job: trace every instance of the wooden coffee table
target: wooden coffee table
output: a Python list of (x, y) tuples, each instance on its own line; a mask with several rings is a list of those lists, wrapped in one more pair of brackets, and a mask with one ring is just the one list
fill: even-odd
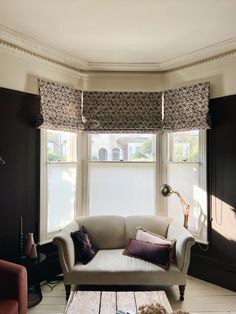
[(72, 291), (66, 306), (65, 313), (68, 314), (115, 314), (116, 310), (120, 310), (124, 311), (131, 310), (136, 313), (139, 306), (146, 304), (155, 303), (159, 303), (164, 306), (169, 314), (173, 313), (172, 309), (166, 295), (164, 291), (147, 291), (143, 292), (139, 291), (120, 292), (100, 291)]

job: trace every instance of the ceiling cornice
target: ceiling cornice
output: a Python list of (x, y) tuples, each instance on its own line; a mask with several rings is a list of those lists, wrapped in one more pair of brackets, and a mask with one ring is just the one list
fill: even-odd
[(231, 57), (236, 56), (236, 49), (234, 49), (224, 53), (218, 54), (212, 57), (195, 62), (186, 64), (186, 65), (174, 67), (171, 69), (164, 72), (167, 73), (171, 73), (178, 72), (184, 70), (194, 70), (194, 68), (195, 68), (202, 65), (208, 64), (212, 62), (216, 62), (218, 60), (222, 60), (222, 59)]
[(187, 66), (200, 63), (203, 61), (211, 60), (212, 59), (217, 58), (235, 50), (236, 50), (236, 37), (235, 37), (224, 41), (216, 43), (216, 44), (203, 48), (181, 56), (176, 58), (171, 59), (166, 61), (161, 64), (162, 69), (166, 71), (172, 70), (177, 68), (181, 68)]
[(125, 71), (132, 72), (136, 71), (141, 72), (162, 72), (161, 64), (159, 63), (121, 63), (101, 62), (88, 62), (87, 71), (116, 71), (120, 72)]
[(236, 53), (236, 37), (229, 39), (182, 56), (159, 63), (121, 63), (99, 62), (86, 62), (62, 52), (43, 43), (0, 25), (0, 46), (5, 47), (19, 53), (28, 55), (32, 57), (40, 59), (48, 63), (73, 71), (85, 74), (91, 72), (150, 72), (170, 72), (198, 65), (203, 63), (210, 62), (223, 57), (234, 54)]
[(82, 61), (76, 58), (62, 52), (36, 40), (28, 37), (22, 34), (12, 30), (0, 25), (0, 43), (10, 48), (19, 52), (23, 52), (34, 57), (40, 58), (46, 60), (44, 61), (52, 62), (59, 65), (67, 67), (73, 70), (82, 71), (87, 67), (87, 62)]

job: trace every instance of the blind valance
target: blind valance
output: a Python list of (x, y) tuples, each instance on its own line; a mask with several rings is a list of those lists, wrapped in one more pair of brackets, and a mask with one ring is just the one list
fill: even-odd
[(39, 79), (39, 91), (41, 100), (40, 109), (40, 114), (37, 120), (37, 125), (43, 128), (63, 130), (73, 131), (74, 130), (82, 130), (83, 128), (81, 109), (81, 98), (82, 92), (79, 90), (64, 86), (54, 82)]
[(210, 126), (208, 111), (209, 111), (209, 82), (204, 82), (195, 85), (184, 87), (177, 89), (169, 90), (164, 92), (164, 104), (163, 131), (184, 131), (198, 129), (208, 129)]
[(83, 106), (84, 130), (88, 132), (107, 133), (133, 133), (156, 133), (161, 132), (162, 114), (162, 92), (87, 92), (87, 91), (83, 93)]

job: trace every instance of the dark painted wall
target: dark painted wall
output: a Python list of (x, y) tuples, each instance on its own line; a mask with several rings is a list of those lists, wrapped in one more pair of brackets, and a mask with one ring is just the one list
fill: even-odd
[[(23, 217), (23, 227), (24, 237), (29, 232), (33, 232), (36, 244), (39, 238), (40, 185), (40, 131), (34, 127), (35, 123), (35, 117), (39, 110), (39, 96), (7, 89), (0, 88), (0, 155), (7, 164), (0, 166), (0, 258), (18, 262), (19, 253), (19, 216)], [(37, 247), (39, 252), (46, 254), (46, 259), (40, 266), (40, 270), (37, 276), (42, 280), (53, 279), (61, 270), (56, 247), (51, 243)]]
[(19, 216), (23, 216), (23, 221), (24, 233), (33, 232), (37, 242), (38, 238), (39, 214), (39, 166), (40, 150), (39, 152), (40, 142), (39, 131), (34, 126), (35, 115), (38, 110), (39, 100), (39, 96), (0, 88), (0, 156), (6, 161), (5, 165), (0, 166), (0, 258), (5, 258), (10, 259), (18, 256), (19, 250)]
[(208, 131), (208, 175), (209, 211), (211, 220), (209, 223), (209, 236), (210, 244), (208, 248), (203, 246), (204, 251), (197, 245), (193, 248), (190, 269), (190, 273), (193, 275), (236, 291), (236, 96), (229, 96), (210, 100), (210, 111), (212, 119), (212, 129)]

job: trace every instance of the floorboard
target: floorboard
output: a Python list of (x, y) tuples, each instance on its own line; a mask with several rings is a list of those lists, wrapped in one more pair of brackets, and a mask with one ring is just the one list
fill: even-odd
[[(183, 302), (179, 301), (179, 292), (177, 286), (164, 288), (173, 310), (181, 309), (189, 312), (192, 314), (236, 314), (236, 292), (231, 291), (209, 283), (199, 279), (189, 276), (187, 279), (187, 284), (185, 292), (185, 299)], [(46, 285), (42, 286), (43, 299), (40, 304), (28, 310), (28, 314), (63, 314), (66, 305), (64, 285), (62, 283), (53, 289)], [(80, 314), (87, 314), (85, 313), (77, 313)], [(162, 291), (163, 287), (161, 287)]]

